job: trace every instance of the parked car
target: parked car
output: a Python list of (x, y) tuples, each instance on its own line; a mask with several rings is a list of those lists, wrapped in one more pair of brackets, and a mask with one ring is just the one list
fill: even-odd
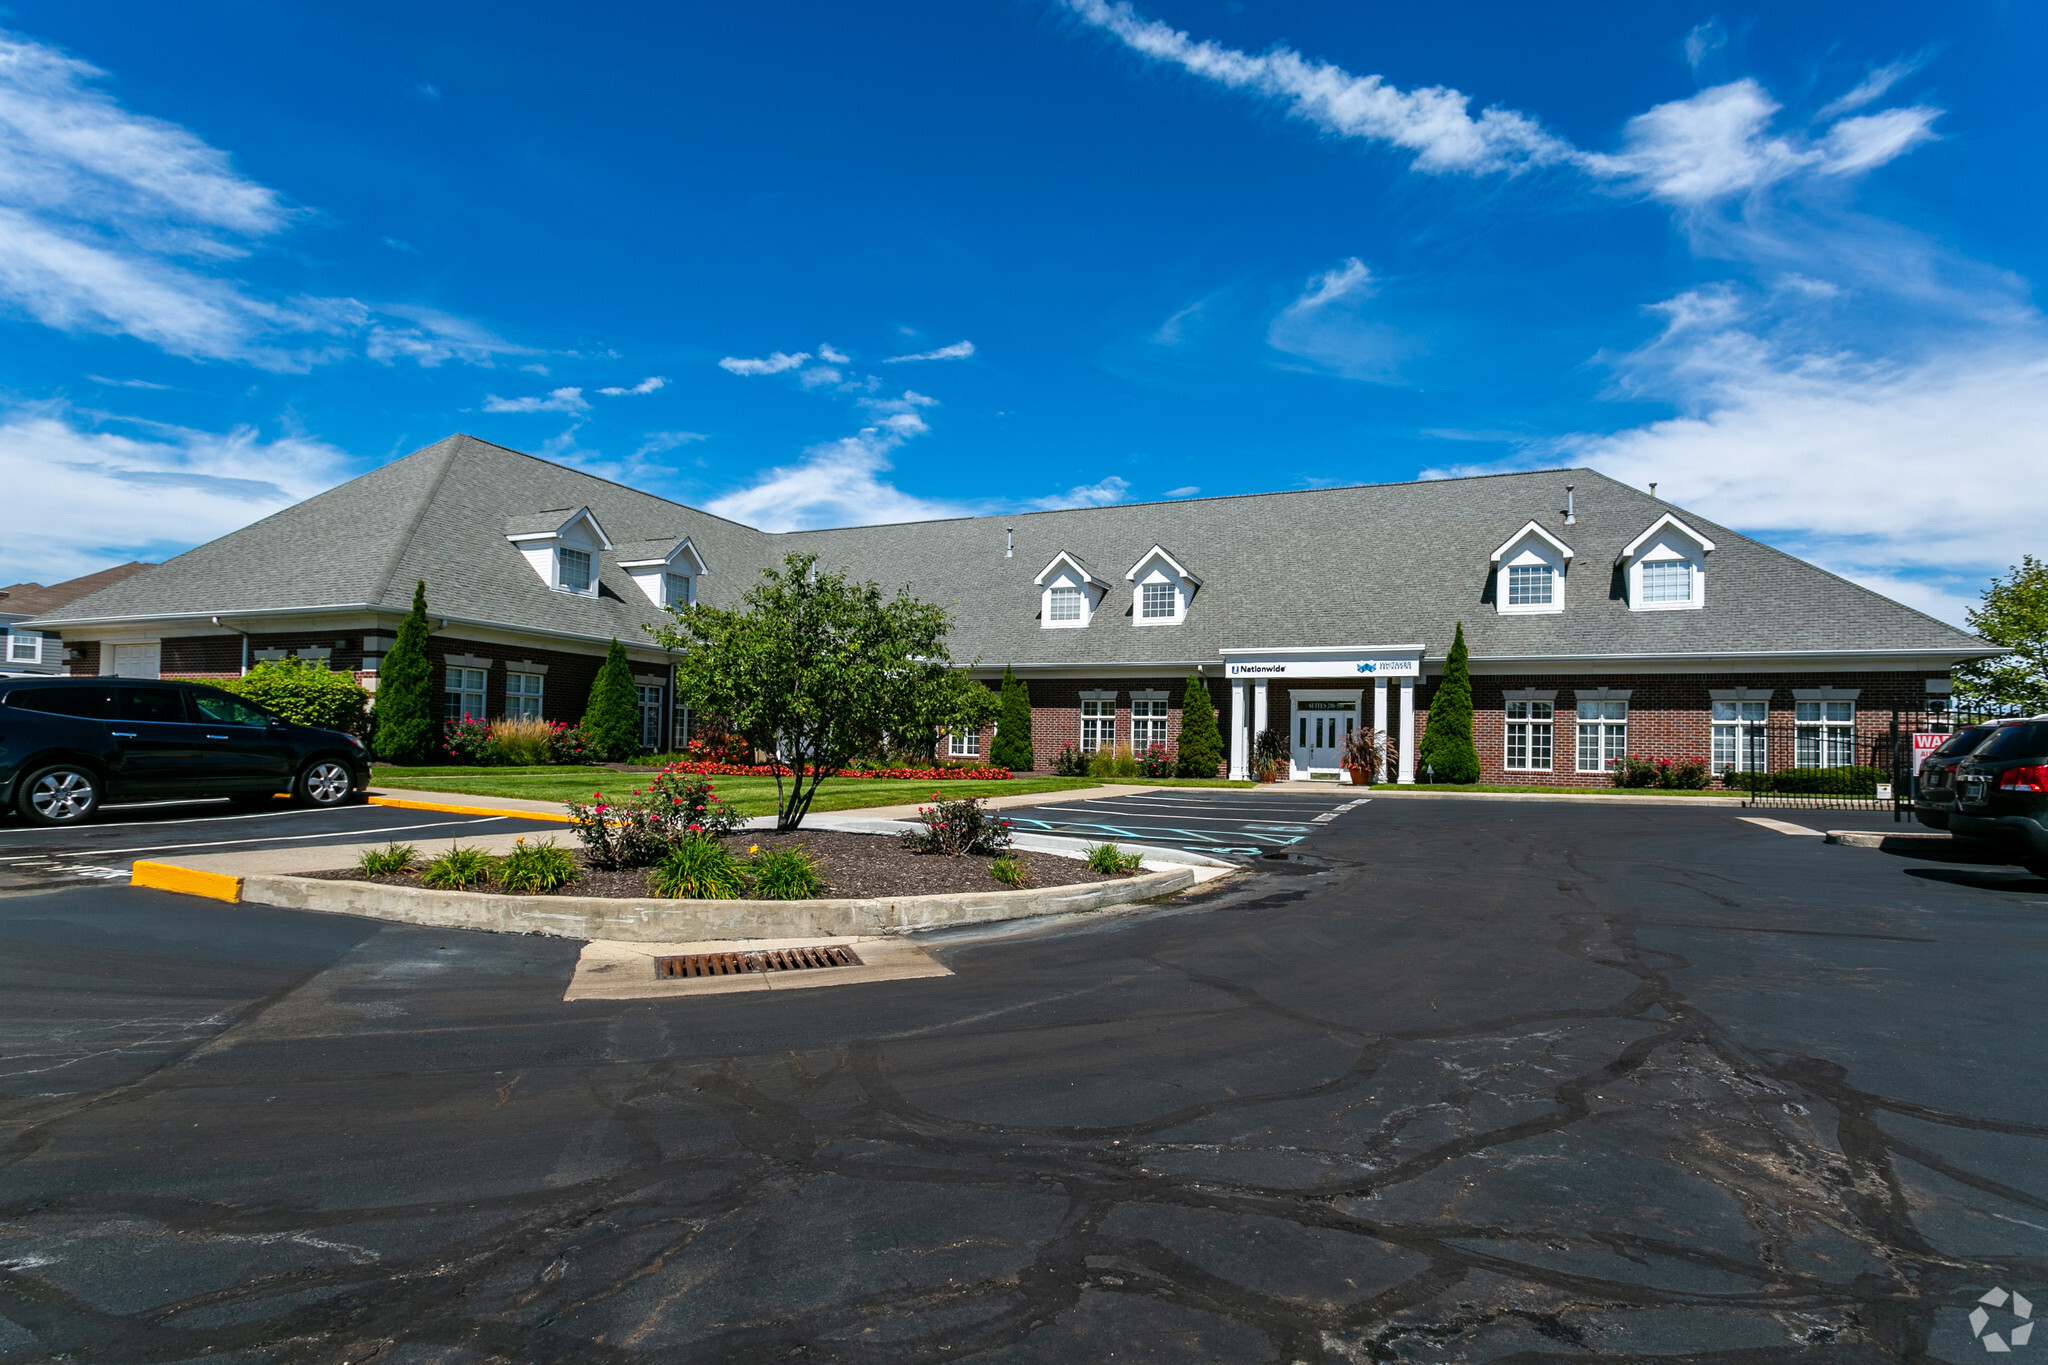
[(1956, 802), (1955, 771), (1963, 760), (2001, 728), (2021, 722), (2018, 718), (1981, 722), (1958, 731), (1923, 761), (1913, 808), (1918, 822), (1931, 828), (1946, 830)]
[(338, 807), (367, 788), (369, 757), (359, 738), (336, 731), (291, 724), (236, 696), (201, 684), (110, 678), (53, 678), (0, 680), (0, 810), (10, 805), (28, 822), (71, 826), (89, 819), (102, 804), (217, 797), (248, 806), (263, 805), (283, 791), (304, 805)]
[(2048, 876), (2048, 714), (2001, 728), (1962, 761), (1955, 774), (1957, 801), (1949, 826), (1954, 835), (1991, 840), (2005, 846), (2016, 859), (2038, 875)]

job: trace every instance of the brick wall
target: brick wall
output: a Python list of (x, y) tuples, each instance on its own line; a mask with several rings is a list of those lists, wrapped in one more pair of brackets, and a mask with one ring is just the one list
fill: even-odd
[[(1132, 735), (1131, 699), (1134, 691), (1165, 691), (1168, 695), (1167, 739), (1169, 750), (1177, 747), (1187, 680), (1184, 676), (1152, 679), (1075, 680), (1029, 680), (1026, 684), (1032, 700), (1034, 761), (1038, 771), (1049, 771), (1065, 746), (1079, 746), (1081, 691), (1116, 691), (1116, 743), (1129, 746)], [(1213, 681), (1206, 684), (1219, 715), (1219, 726), (1224, 726), (1228, 711), (1227, 686)]]

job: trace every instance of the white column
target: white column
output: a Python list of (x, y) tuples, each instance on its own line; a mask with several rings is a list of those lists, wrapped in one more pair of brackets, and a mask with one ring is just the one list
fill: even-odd
[(1254, 736), (1264, 733), (1268, 726), (1268, 682), (1262, 678), (1254, 682), (1254, 697), (1252, 723), (1252, 729)]
[(1228, 776), (1234, 780), (1246, 780), (1249, 775), (1249, 755), (1246, 741), (1247, 731), (1247, 682), (1235, 679), (1231, 684), (1229, 755)]
[[(1387, 683), (1385, 677), (1376, 677), (1374, 681), (1373, 696), (1372, 729), (1376, 737), (1388, 734)], [(1374, 774), (1375, 781), (1385, 781), (1387, 776), (1384, 771)]]
[(1415, 781), (1415, 761), (1414, 678), (1404, 676), (1400, 682), (1399, 721), (1398, 783), (1412, 785)]

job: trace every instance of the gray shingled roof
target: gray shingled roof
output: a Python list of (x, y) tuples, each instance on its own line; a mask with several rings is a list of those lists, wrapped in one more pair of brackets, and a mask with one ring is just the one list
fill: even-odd
[[(178, 557), (38, 622), (77, 632), (87, 621), (363, 604), (403, 612), (420, 578), (436, 614), (597, 638), (643, 639), (642, 624), (663, 619), (617, 564), (689, 536), (709, 567), (698, 597), (726, 606), (787, 552), (816, 551), (824, 566), (911, 590), (954, 611), (953, 656), (962, 661), (1080, 665), (1214, 660), (1222, 648), (1345, 646), (1425, 642), (1433, 656), (1446, 650), (1460, 619), (1475, 657), (1902, 650), (1983, 654), (1980, 639), (1586, 468), (817, 531), (770, 534), (460, 434)], [(1669, 510), (1717, 543), (1708, 561), (1706, 607), (1694, 611), (1630, 612), (1610, 568), (1622, 547)], [(1500, 616), (1488, 596), (1489, 554), (1532, 518), (1575, 549), (1561, 614)], [(602, 557), (597, 600), (550, 591), (505, 538), (508, 524), (546, 531), (587, 505), (617, 547)], [(1203, 581), (1181, 625), (1133, 627), (1124, 573), (1157, 544)], [(1114, 586), (1087, 629), (1041, 630), (1035, 575), (1063, 549)], [(1577, 484), (1577, 525), (1562, 523), (1565, 483)], [(1015, 553), (1005, 558), (1005, 531), (1015, 532)]]

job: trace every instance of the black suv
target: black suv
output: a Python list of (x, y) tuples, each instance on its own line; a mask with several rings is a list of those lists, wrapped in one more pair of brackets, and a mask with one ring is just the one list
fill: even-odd
[(2022, 721), (2002, 719), (1975, 724), (1956, 732), (1922, 762), (1914, 804), (1915, 815), (1918, 822), (1931, 828), (1947, 830), (1956, 804), (1956, 770), (1965, 759), (1999, 729)]
[(2048, 876), (2048, 714), (2003, 727), (1962, 761), (1955, 775), (1957, 800), (1948, 825), (1954, 835), (1996, 841), (2014, 852), (2018, 860), (2038, 875)]
[(337, 807), (368, 786), (368, 756), (360, 740), (341, 732), (289, 724), (241, 698), (205, 685), (111, 678), (0, 679), (0, 810), (10, 804), (26, 821), (67, 826), (88, 820), (101, 804), (216, 797), (255, 807), (286, 791), (302, 804)]

